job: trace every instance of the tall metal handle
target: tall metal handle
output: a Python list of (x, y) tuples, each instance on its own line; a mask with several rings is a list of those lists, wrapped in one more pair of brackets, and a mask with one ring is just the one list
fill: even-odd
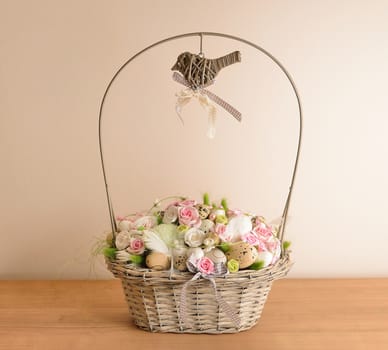
[(194, 32), (192, 33), (187, 33), (174, 36), (161, 40), (152, 44), (138, 52), (126, 61), (118, 70), (114, 75), (108, 84), (105, 91), (100, 104), (99, 115), (99, 146), (102, 169), (103, 175), (112, 230), (114, 235), (117, 231), (117, 227), (112, 203), (109, 191), (104, 160), (102, 142), (102, 118), (104, 105), (109, 91), (113, 83), (126, 66), (142, 54), (151, 49), (167, 42), (186, 37), (199, 36), (202, 42), (203, 36), (208, 36), (221, 37), (241, 42), (254, 48), (261, 52), (271, 59), (282, 71), (286, 76), (291, 85), (298, 103), (299, 117), (299, 134), (295, 161), (288, 193), (282, 215), (282, 219), (278, 237), (283, 243), (284, 234), (287, 220), (288, 212), (290, 204), (300, 157), (303, 123), (303, 118), (301, 100), (295, 84), (290, 74), (285, 67), (281, 64), (279, 60), (270, 53), (261, 47), (249, 41), (239, 37), (227, 34), (212, 32)]

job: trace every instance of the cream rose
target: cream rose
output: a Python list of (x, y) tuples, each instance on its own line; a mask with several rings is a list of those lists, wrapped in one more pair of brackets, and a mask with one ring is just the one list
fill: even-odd
[(191, 247), (198, 247), (202, 244), (205, 237), (205, 233), (201, 230), (197, 228), (192, 228), (185, 232), (184, 240), (187, 245)]
[(178, 208), (175, 206), (169, 206), (165, 211), (163, 217), (163, 223), (168, 224), (170, 224), (174, 222), (178, 219)]

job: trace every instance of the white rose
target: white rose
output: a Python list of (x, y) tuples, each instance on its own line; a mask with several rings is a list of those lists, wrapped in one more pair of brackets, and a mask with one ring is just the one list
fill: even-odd
[(118, 228), (119, 232), (124, 231), (130, 231), (130, 230), (132, 227), (133, 223), (131, 221), (127, 220), (123, 219), (125, 220), (121, 220), (118, 224)]
[(204, 252), (201, 248), (197, 247), (198, 248), (190, 248), (187, 250), (187, 254), (188, 260), (189, 261), (194, 265), (196, 266), (198, 260), (204, 257)]
[(144, 227), (145, 229), (149, 229), (157, 225), (157, 218), (154, 216), (143, 216), (135, 221), (134, 226), (137, 230), (140, 227)]
[(195, 227), (190, 229), (185, 233), (184, 239), (186, 244), (191, 247), (198, 247), (202, 244), (205, 237), (205, 233), (201, 230)]
[(175, 206), (171, 206), (166, 209), (166, 210), (163, 217), (163, 223), (168, 224), (170, 224), (174, 222), (178, 219), (178, 208)]
[(123, 231), (119, 233), (118, 233), (115, 238), (115, 244), (117, 249), (122, 250), (128, 247), (130, 243), (131, 235), (128, 231)]

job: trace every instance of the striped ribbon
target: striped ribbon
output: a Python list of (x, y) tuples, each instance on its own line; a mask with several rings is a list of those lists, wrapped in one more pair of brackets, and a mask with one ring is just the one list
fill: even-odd
[(231, 320), (234, 324), (237, 329), (240, 327), (240, 319), (238, 315), (234, 309), (225, 301), (217, 290), (216, 283), (214, 277), (204, 274), (197, 272), (192, 279), (186, 282), (183, 286), (181, 291), (180, 304), (180, 310), (179, 317), (181, 322), (187, 326), (191, 326), (190, 325), (187, 319), (187, 290), (190, 285), (194, 282), (200, 279), (201, 277), (208, 280), (211, 284), (214, 290), (215, 297), (218, 304), (220, 308)]
[[(223, 108), (234, 117), (237, 121), (241, 122), (242, 118), (242, 114), (232, 106), (221, 98), (215, 94), (206, 89), (202, 88), (197, 89), (203, 94), (207, 95), (210, 99)], [(191, 87), (187, 80), (181, 75), (179, 73), (175, 72), (173, 74), (173, 80), (185, 86), (186, 87), (191, 89)]]

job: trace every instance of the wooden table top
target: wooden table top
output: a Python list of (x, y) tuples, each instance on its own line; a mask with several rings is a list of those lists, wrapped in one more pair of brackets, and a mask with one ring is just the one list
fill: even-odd
[(0, 349), (42, 349), (81, 349), (125, 349), (154, 350), (158, 349), (239, 350), (259, 349), (264, 350), (290, 349), (301, 350), (335, 349), (348, 350), (373, 350), (388, 349), (388, 279), (286, 279), (275, 282), (258, 325), (248, 331), (236, 334), (214, 335), (168, 334), (149, 333), (138, 329), (132, 325), (119, 281), (0, 281)]

